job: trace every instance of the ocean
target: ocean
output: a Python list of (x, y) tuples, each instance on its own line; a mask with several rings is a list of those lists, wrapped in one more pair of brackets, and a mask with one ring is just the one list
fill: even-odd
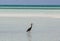
[[(32, 10), (31, 9), (29, 10), (29, 9), (25, 10), (22, 9), (22, 10), (20, 10), (18, 9), (16, 10), (15, 8), (14, 10), (8, 9), (7, 10), (6, 9), (2, 9), (0, 10), (0, 41), (60, 41), (60, 17), (59, 16), (60, 16), (60, 10)], [(26, 32), (26, 30), (29, 28), (31, 23), (33, 23), (32, 29), (31, 32)], [(26, 15), (24, 15), (24, 14), (33, 14), (33, 16), (29, 17), (29, 15), (27, 15), (27, 18)], [(22, 17), (18, 17), (19, 14), (23, 14), (23, 16)], [(44, 16), (38, 17), (39, 14), (41, 15), (42, 13)], [(12, 14), (16, 14), (17, 16), (13, 15), (14, 17), (11, 17)], [(4, 14), (1, 16), (1, 14)], [(7, 15), (5, 16), (5, 14)], [(37, 14), (37, 16), (35, 14)], [(8, 16), (10, 16), (9, 18)], [(11, 14), (11, 15), (8, 14)], [(34, 16), (35, 15), (35, 16)], [(6, 16), (7, 16), (7, 17)], [(25, 16), (25, 17), (24, 16)], [(46, 17), (47, 16), (47, 17)]]

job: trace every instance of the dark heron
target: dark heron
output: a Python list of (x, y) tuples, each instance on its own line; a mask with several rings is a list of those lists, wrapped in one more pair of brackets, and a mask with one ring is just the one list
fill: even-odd
[(32, 22), (30, 28), (28, 28), (26, 32), (27, 32), (31, 31), (32, 27)]

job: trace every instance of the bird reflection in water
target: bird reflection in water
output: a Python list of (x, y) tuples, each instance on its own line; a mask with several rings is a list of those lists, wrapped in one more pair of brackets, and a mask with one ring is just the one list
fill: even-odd
[(27, 32), (27, 35), (28, 41), (32, 41), (32, 39), (31, 32)]
[(31, 24), (30, 28), (28, 28), (26, 32), (27, 32), (28, 41), (31, 41), (32, 37), (31, 35), (32, 23)]

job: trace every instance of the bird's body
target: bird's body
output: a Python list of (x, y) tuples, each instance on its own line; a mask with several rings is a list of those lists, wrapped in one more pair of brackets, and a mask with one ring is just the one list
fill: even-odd
[(31, 30), (32, 28), (31, 27), (27, 29), (27, 32)]
[(27, 29), (27, 31), (25, 32), (27, 32), (31, 31), (32, 27), (32, 23), (31, 26), (31, 27)]

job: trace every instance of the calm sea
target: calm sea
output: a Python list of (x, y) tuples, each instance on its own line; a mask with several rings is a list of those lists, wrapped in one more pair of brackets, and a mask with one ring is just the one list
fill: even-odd
[[(60, 18), (48, 18), (48, 17), (30, 17), (30, 18), (29, 17), (0, 17), (0, 41), (60, 41)], [(54, 10), (53, 11), (51, 10), (49, 11), (48, 9), (47, 11), (44, 10), (20, 10), (20, 11), (19, 10), (12, 10), (10, 9), (10, 10), (7, 9), (7, 10), (6, 9), (2, 9), (0, 10), (1, 13), (0, 14), (3, 12), (8, 12), (8, 14), (10, 14), (9, 12), (19, 12), (20, 13), (20, 12), (24, 12), (24, 13), (31, 13), (31, 12), (34, 13), (35, 12), (36, 15), (37, 13), (39, 14), (38, 12), (42, 12), (42, 13), (45, 12), (44, 14), (48, 13), (47, 14), (53, 14), (55, 12), (56, 15), (57, 15), (57, 13), (59, 14), (60, 13), (60, 10), (55, 11)], [(30, 23), (32, 22), (33, 23), (33, 28), (32, 29), (31, 32), (26, 32), (27, 29), (30, 27)], [(27, 11), (28, 11), (28, 12)], [(47, 11), (48, 11), (48, 12)], [(51, 13), (52, 12), (52, 13)]]

